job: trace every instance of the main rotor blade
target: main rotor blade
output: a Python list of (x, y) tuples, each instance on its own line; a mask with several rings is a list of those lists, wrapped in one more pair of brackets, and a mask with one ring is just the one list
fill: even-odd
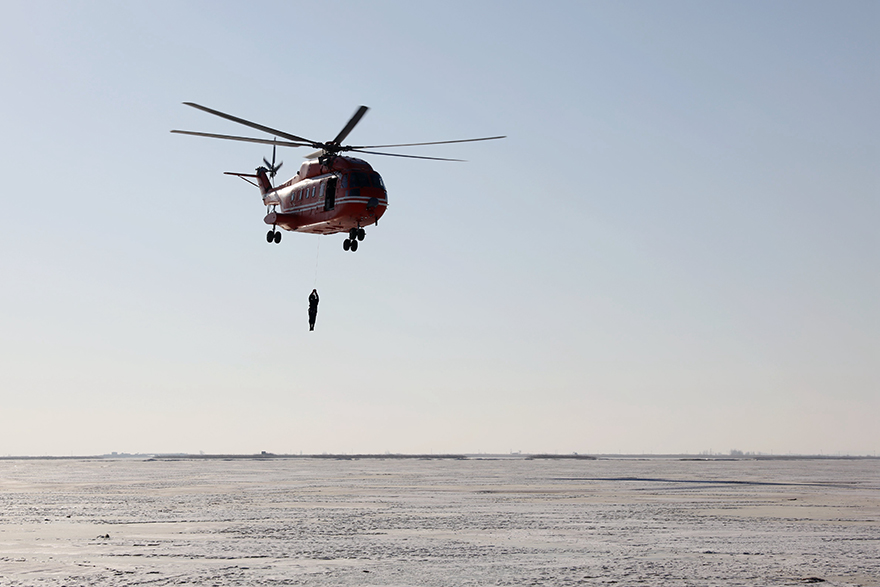
[(397, 157), (418, 159), (442, 161), (463, 162), (467, 160), (434, 157), (420, 156), (401, 154), (388, 153), (369, 151), (353, 148), (347, 150), (350, 151), (374, 155), (390, 156)]
[(348, 135), (358, 123), (368, 110), (368, 107), (361, 105), (359, 108), (346, 125), (335, 138), (331, 142), (332, 144), (339, 145)]
[(495, 136), (491, 137), (487, 137), (470, 139), (442, 141), (402, 144), (380, 145), (373, 145), (352, 147), (352, 149), (364, 149), (404, 147), (430, 145), (461, 143), (493, 140), (506, 138), (506, 136)]
[(291, 134), (252, 122), (209, 108), (190, 102), (184, 102), (183, 104), (193, 107), (231, 121), (265, 132), (286, 138), (292, 141), (309, 143), (316, 146), (319, 144), (314, 141)]
[(256, 143), (291, 147), (312, 146), (312, 143), (297, 143), (284, 141), (243, 137), (210, 133), (178, 130), (171, 130), (172, 133), (222, 139)]

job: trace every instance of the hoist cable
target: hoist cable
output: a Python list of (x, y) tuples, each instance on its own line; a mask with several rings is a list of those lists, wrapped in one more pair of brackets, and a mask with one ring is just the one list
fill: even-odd
[(321, 239), (319, 235), (317, 241), (318, 241), (316, 253), (315, 274), (313, 286), (313, 289), (317, 289), (316, 288), (318, 273), (318, 265), (320, 246)]

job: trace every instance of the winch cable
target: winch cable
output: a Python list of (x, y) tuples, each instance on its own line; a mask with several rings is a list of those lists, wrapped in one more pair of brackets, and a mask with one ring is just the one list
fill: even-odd
[(315, 274), (313, 286), (313, 289), (317, 289), (316, 288), (318, 273), (318, 265), (320, 246), (321, 238), (322, 237), (318, 236), (317, 241), (318, 241), (316, 253)]

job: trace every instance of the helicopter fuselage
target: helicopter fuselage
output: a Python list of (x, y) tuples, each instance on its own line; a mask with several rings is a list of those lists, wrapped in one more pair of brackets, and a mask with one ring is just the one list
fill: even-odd
[(310, 160), (303, 163), (298, 173), (291, 179), (275, 187), (270, 184), (264, 168), (257, 168), (257, 177), (263, 193), (263, 204), (274, 208), (264, 219), (264, 223), (292, 231), (324, 235), (344, 232), (377, 223), (388, 207), (387, 193), (382, 179), (366, 161), (352, 157), (334, 156), (326, 160)]

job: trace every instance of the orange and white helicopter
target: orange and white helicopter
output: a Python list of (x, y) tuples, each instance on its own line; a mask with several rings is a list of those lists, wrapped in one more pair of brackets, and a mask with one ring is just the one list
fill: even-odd
[[(388, 207), (387, 192), (382, 178), (367, 162), (357, 158), (339, 155), (344, 152), (444, 161), (459, 161), (463, 160), (370, 151), (366, 149), (379, 149), (482, 141), (506, 138), (499, 136), (470, 139), (387, 145), (353, 146), (341, 144), (369, 109), (362, 105), (335, 138), (327, 142), (318, 142), (252, 122), (190, 102), (183, 102), (189, 106), (272, 135), (273, 139), (264, 139), (178, 130), (170, 132), (182, 134), (273, 145), (272, 161), (264, 160), (265, 166), (257, 167), (254, 174), (230, 172), (224, 173), (238, 176), (259, 188), (268, 211), (263, 222), (272, 226), (266, 236), (267, 242), (280, 243), (281, 233), (278, 229), (322, 235), (347, 232), (349, 236), (343, 242), (344, 250), (357, 251), (358, 243), (365, 238), (364, 226), (377, 223)], [(275, 162), (275, 146), (294, 147), (308, 146), (319, 150), (307, 156), (295, 177), (275, 187), (272, 180), (283, 164)]]

